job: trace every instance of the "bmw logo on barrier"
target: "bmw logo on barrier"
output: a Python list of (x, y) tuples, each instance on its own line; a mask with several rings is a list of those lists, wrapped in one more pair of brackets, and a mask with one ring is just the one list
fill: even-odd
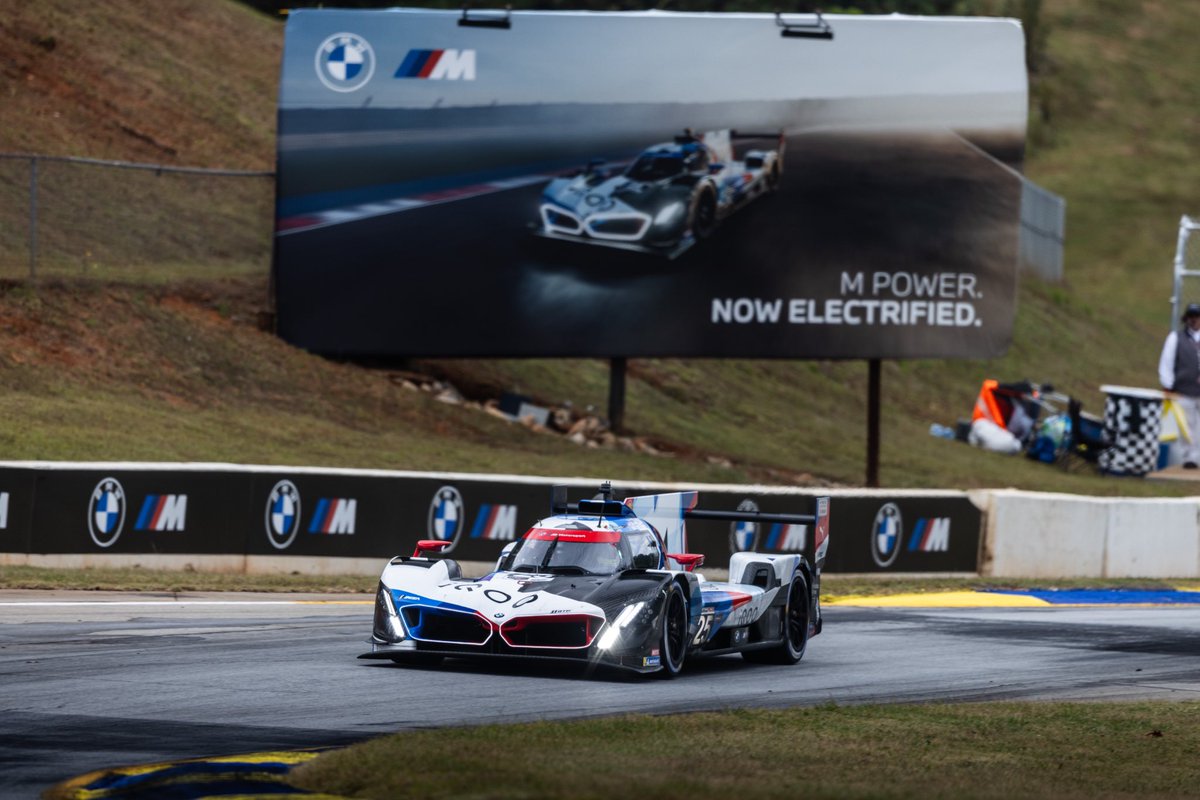
[(277, 549), (283, 550), (290, 546), (300, 528), (301, 514), (301, 498), (298, 488), (290, 481), (285, 479), (280, 481), (271, 489), (266, 506), (265, 523), (267, 536), (271, 544)]
[(455, 487), (447, 485), (440, 488), (435, 494), (431, 503), (428, 516), (427, 533), (430, 538), (453, 542), (450, 546), (443, 549), (443, 554), (454, 550), (464, 525), (464, 504), (460, 493)]
[(375, 55), (372, 47), (366, 40), (356, 34), (343, 32), (332, 35), (323, 41), (317, 50), (315, 64), (317, 74), (322, 83), (329, 89), (339, 92), (350, 92), (359, 89), (369, 81), (375, 69)]
[[(744, 551), (754, 551), (758, 529), (758, 523), (751, 521), (741, 520), (731, 523), (729, 545), (731, 554)], [(758, 512), (760, 509), (755, 501), (747, 498), (740, 502), (736, 510), (740, 512)]]
[(871, 544), (872, 556), (876, 564), (882, 568), (886, 568), (892, 565), (896, 559), (900, 550), (903, 536), (903, 522), (900, 510), (895, 504), (890, 502), (883, 505), (877, 512), (872, 529)]
[(104, 548), (112, 546), (120, 536), (125, 518), (126, 498), (123, 487), (116, 478), (106, 477), (97, 484), (92, 493), (89, 504), (88, 517), (88, 525), (91, 538), (99, 547)]

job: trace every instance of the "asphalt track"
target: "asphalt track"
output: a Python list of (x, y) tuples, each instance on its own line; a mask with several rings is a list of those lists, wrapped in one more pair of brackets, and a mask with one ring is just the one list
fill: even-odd
[(285, 596), (0, 592), (0, 797), (33, 798), (50, 785), (87, 771), (127, 764), (345, 743), (393, 731), (447, 725), (595, 716), (624, 712), (656, 713), (737, 707), (1014, 699), (1200, 699), (1200, 606), (1052, 606), (1037, 598), (978, 598), (975, 602), (1007, 604), (989, 608), (918, 608), (843, 606), (827, 608), (825, 633), (812, 641), (804, 661), (796, 667), (751, 666), (736, 656), (693, 662), (685, 675), (674, 681), (569, 672), (547, 665), (485, 665), (460, 662), (429, 670), (356, 660), (370, 626), (371, 604), (360, 597), (332, 599)]

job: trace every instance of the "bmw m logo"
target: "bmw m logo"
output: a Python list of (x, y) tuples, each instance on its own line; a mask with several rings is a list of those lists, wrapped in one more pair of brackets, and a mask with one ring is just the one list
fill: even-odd
[(111, 547), (119, 538), (125, 518), (126, 498), (123, 487), (116, 478), (106, 477), (97, 484), (92, 493), (89, 504), (88, 525), (91, 538), (100, 548)]
[(440, 488), (435, 494), (429, 509), (427, 527), (427, 533), (430, 538), (453, 542), (441, 552), (447, 553), (453, 550), (464, 527), (464, 504), (460, 493), (455, 487), (446, 485)]
[(329, 89), (339, 92), (350, 92), (359, 89), (371, 79), (375, 69), (375, 55), (372, 47), (366, 40), (356, 34), (343, 32), (332, 35), (323, 41), (317, 50), (315, 64), (317, 74), (322, 83)]
[(886, 503), (878, 511), (873, 524), (871, 537), (872, 547), (872, 557), (876, 564), (882, 568), (889, 567), (896, 559), (901, 548), (903, 533), (903, 522), (900, 510), (894, 503)]
[(281, 480), (271, 489), (266, 506), (265, 523), (267, 536), (271, 544), (278, 549), (286, 549), (293, 541), (300, 527), (301, 507), (300, 492), (290, 480)]

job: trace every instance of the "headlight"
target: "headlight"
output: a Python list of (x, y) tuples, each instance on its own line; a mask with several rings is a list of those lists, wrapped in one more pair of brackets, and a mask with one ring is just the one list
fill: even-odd
[(605, 631), (600, 638), (597, 647), (602, 650), (607, 650), (615, 646), (620, 637), (622, 630), (634, 620), (646, 604), (642, 601), (627, 606), (621, 611), (613, 622)]
[(683, 204), (680, 202), (673, 202), (660, 210), (656, 215), (654, 219), (654, 225), (663, 226), (674, 223), (680, 216), (683, 210)]
[(403, 624), (399, 618), (393, 605), (389, 590), (381, 583), (376, 597), (373, 630), (375, 637), (380, 640), (394, 643), (405, 640), (407, 636)]

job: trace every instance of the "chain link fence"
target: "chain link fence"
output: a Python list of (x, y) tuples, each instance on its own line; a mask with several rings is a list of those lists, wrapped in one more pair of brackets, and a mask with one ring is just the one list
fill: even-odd
[(274, 223), (274, 172), (215, 170), (78, 158), (0, 153), (0, 279), (87, 278), (157, 283), (192, 277), (268, 275)]

